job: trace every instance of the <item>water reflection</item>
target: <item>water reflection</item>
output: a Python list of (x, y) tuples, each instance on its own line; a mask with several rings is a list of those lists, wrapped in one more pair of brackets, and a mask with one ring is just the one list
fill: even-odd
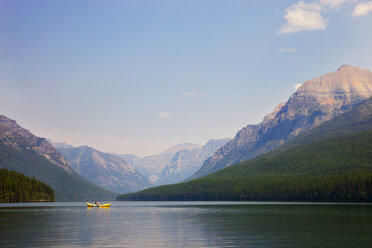
[(257, 205), (246, 205), (206, 203), (137, 203), (115, 202), (110, 209), (87, 208), (81, 203), (58, 203), (34, 206), (26, 205), (15, 207), (0, 207), (0, 246), (27, 247), (143, 247), (369, 247), (372, 243), (372, 205), (287, 205), (283, 204)]

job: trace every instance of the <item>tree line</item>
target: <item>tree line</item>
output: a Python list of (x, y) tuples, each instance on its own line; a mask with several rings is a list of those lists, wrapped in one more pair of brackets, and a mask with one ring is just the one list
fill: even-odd
[(0, 202), (5, 203), (25, 202), (48, 201), (54, 201), (54, 192), (52, 188), (43, 182), (36, 180), (34, 177), (32, 178), (25, 176), (24, 174), (9, 170), (5, 168), (0, 168)]

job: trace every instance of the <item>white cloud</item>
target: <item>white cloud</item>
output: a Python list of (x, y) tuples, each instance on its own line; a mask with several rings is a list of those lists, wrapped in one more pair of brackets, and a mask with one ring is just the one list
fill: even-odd
[(304, 3), (302, 0), (298, 3), (290, 6), (286, 9), (286, 13), (284, 17), (287, 22), (279, 29), (278, 34), (293, 33), (305, 30), (322, 30), (326, 29), (329, 20), (322, 17), (320, 13), (322, 9), (322, 5), (317, 3)]
[(372, 11), (372, 1), (368, 2), (362, 3), (357, 4), (354, 10), (351, 14), (353, 16), (358, 17), (367, 15), (368, 13)]
[(302, 84), (303, 83), (298, 83), (300, 84), (296, 84), (294, 87), (294, 90), (297, 91), (298, 89)]
[(163, 112), (159, 114), (158, 113), (158, 118), (161, 119), (170, 118), (171, 116), (171, 114), (167, 112)]
[(295, 53), (296, 51), (296, 49), (294, 48), (279, 48), (277, 51), (277, 53)]
[(197, 92), (195, 91), (192, 91), (188, 92), (183, 92), (182, 95), (187, 96), (193, 96), (197, 95)]
[(342, 7), (343, 4), (349, 2), (354, 2), (357, 0), (316, 0), (311, 2), (306, 3), (303, 1), (301, 1), (288, 7), (285, 11), (285, 15), (284, 17), (286, 21), (278, 31), (277, 34), (293, 33), (306, 30), (325, 30), (328, 25), (329, 19), (325, 18), (320, 13), (327, 10), (336, 10)]

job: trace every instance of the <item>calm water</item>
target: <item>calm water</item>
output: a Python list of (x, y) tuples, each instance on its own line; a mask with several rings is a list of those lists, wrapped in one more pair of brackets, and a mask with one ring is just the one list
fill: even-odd
[(372, 205), (362, 205), (292, 204), (213, 202), (113, 202), (111, 209), (86, 208), (84, 203), (5, 204), (0, 204), (0, 247), (6, 247), (372, 247)]

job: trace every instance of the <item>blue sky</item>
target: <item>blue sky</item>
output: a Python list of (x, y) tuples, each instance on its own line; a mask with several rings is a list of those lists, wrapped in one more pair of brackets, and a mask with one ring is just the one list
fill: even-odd
[(237, 131), (248, 124), (257, 123), (279, 103), (287, 100), (294, 91), (294, 85), (337, 69), (342, 63), (372, 69), (372, 2), (347, 0), (283, 1), (272, 0), (258, 1), (217, 1), (184, 1), (170, 0), (166, 1), (72, 0), (34, 0), (30, 1), (0, 0), (0, 113), (13, 119), (37, 135), (57, 141), (64, 141), (74, 145), (89, 145), (105, 152), (134, 153), (142, 156), (160, 152), (172, 145), (184, 142), (203, 144), (210, 138), (233, 137)]

